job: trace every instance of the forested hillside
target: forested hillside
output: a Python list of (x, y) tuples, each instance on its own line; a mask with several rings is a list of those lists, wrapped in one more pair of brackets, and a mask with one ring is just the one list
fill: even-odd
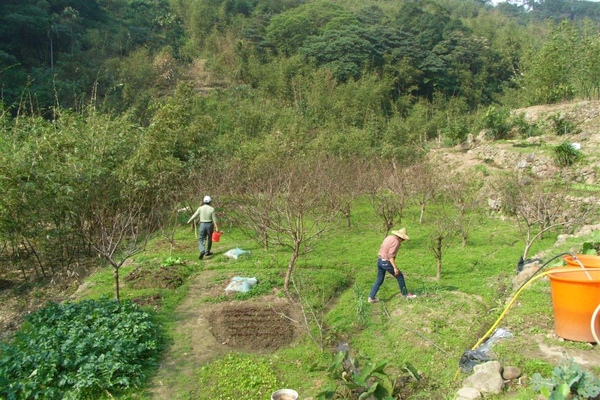
[[(521, 105), (595, 95), (597, 40), (595, 36), (600, 15), (600, 4), (584, 1), (524, 1), (520, 4), (506, 2), (494, 7), (487, 1), (428, 0), (395, 2), (315, 1), (290, 0), (278, 1), (244, 0), (162, 1), (38, 1), (5, 1), (0, 4), (0, 77), (3, 104), (10, 107), (29, 104), (38, 112), (56, 106), (77, 109), (91, 99), (102, 104), (107, 111), (136, 111), (141, 114), (166, 97), (183, 81), (193, 81), (198, 87), (250, 88), (262, 97), (275, 98), (286, 95), (291, 79), (324, 72), (339, 86), (351, 81), (374, 80), (385, 88), (385, 98), (390, 104), (381, 111), (390, 114), (392, 104), (406, 115), (419, 100), (447, 102), (450, 98), (461, 99), (462, 112), (472, 111), (483, 105), (520, 101)], [(511, 89), (527, 89), (515, 99)], [(570, 76), (575, 69), (580, 77)]]

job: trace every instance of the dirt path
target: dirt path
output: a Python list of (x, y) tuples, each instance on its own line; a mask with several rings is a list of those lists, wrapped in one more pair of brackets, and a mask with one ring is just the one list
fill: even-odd
[(151, 379), (149, 392), (153, 399), (201, 399), (196, 374), (202, 366), (230, 352), (267, 353), (290, 344), (301, 333), (301, 327), (292, 321), (299, 321), (298, 311), (284, 298), (273, 293), (249, 300), (239, 301), (232, 299), (215, 303), (206, 301), (223, 295), (230, 280), (225, 277), (222, 271), (203, 271), (192, 278), (187, 296), (178, 307), (175, 313), (175, 327), (171, 346), (166, 352), (161, 362), (158, 373)]
[(194, 281), (190, 284), (189, 293), (176, 310), (176, 326), (172, 346), (166, 353), (161, 362), (159, 371), (152, 380), (150, 385), (153, 398), (160, 399), (198, 398), (197, 387), (195, 383), (194, 374), (199, 367), (230, 351), (228, 347), (223, 345), (216, 340), (211, 331), (208, 315), (214, 305), (201, 301), (214, 287), (213, 279), (217, 274), (213, 271), (204, 271), (195, 277)]

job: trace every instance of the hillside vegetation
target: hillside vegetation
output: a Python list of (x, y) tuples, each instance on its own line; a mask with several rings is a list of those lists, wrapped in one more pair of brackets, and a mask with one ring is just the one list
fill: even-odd
[[(482, 134), (467, 146), (434, 149), (427, 165), (369, 169), (359, 186), (377, 191), (343, 191), (350, 201), (317, 239), (305, 243), (294, 271), (289, 296), (283, 296), (293, 245), (282, 230), (265, 243), (257, 220), (237, 210), (248, 205), (255, 217), (276, 204), (292, 206), (295, 199), (314, 201), (315, 176), (326, 170), (322, 180), (336, 169), (320, 163), (321, 170), (295, 175), (294, 181), (280, 180), (291, 172), (277, 164), (260, 181), (231, 179), (234, 193), (212, 191), (225, 233), (215, 248), (216, 255), (205, 261), (197, 261), (197, 241), (189, 226), (182, 226), (189, 214), (175, 216), (172, 227), (151, 235), (149, 243), (136, 255), (118, 254), (125, 261), (119, 268), (122, 301), (133, 301), (158, 317), (168, 337), (161, 368), (151, 374), (144, 391), (110, 388), (111, 395), (120, 398), (190, 398), (211, 399), (216, 397), (258, 399), (283, 386), (294, 387), (307, 398), (334, 386), (335, 368), (325, 380), (330, 351), (347, 342), (361, 366), (387, 361), (383, 385), (393, 390), (395, 398), (450, 398), (466, 375), (455, 376), (462, 353), (476, 343), (497, 318), (524, 278), (515, 272), (531, 234), (545, 228), (527, 225), (527, 216), (511, 208), (526, 210), (534, 204), (518, 193), (540, 200), (547, 190), (552, 190), (544, 208), (535, 208), (559, 224), (531, 243), (530, 257), (548, 261), (564, 252), (579, 252), (598, 248), (597, 219), (597, 145), (598, 103), (584, 102), (519, 110), (532, 125), (553, 126), (557, 113), (568, 117), (577, 132), (558, 136), (552, 131), (532, 138), (491, 141)], [(516, 398), (528, 399), (535, 394), (528, 379), (537, 372), (549, 378), (551, 368), (572, 357), (587, 370), (598, 372), (598, 347), (562, 340), (553, 333), (552, 305), (547, 281), (541, 281), (520, 295), (518, 304), (510, 309), (500, 325), (515, 336), (494, 348), (505, 365), (516, 365), (524, 371), (522, 383), (504, 388)], [(411, 238), (401, 250), (399, 261), (410, 289), (419, 295), (413, 303), (399, 297), (393, 281), (386, 281), (379, 295), (383, 302), (373, 306), (364, 301), (374, 276), (374, 255), (388, 224), (408, 226)], [(60, 280), (66, 287), (23, 283), (35, 270), (24, 268), (18, 274), (5, 263), (2, 317), (5, 328), (21, 326), (18, 312), (34, 309), (49, 299), (62, 300), (75, 291), (72, 278)], [(113, 268), (107, 265), (88, 278), (77, 263), (64, 268), (82, 275), (74, 281), (82, 284), (70, 300), (93, 299), (114, 294)], [(558, 166), (553, 156), (557, 143), (581, 143), (581, 158), (571, 166)], [(224, 290), (233, 276), (255, 276), (260, 283), (246, 295), (228, 295)], [(251, 252), (245, 257), (232, 261), (223, 254), (236, 246)], [(323, 218), (320, 213), (287, 214), (311, 223)], [(306, 191), (293, 190), (287, 199), (284, 184), (307, 182)], [(486, 198), (502, 199), (499, 209), (489, 209)], [(355, 164), (341, 168), (349, 175), (364, 168)], [(557, 186), (549, 176), (561, 176), (567, 186)], [(275, 229), (275, 213), (262, 223)], [(435, 248), (442, 234), (444, 246), (438, 258)], [(509, 188), (517, 186), (521, 191), (503, 191), (502, 181)], [(421, 184), (434, 178), (434, 186)], [(416, 379), (410, 367), (419, 369)], [(428, 187), (432, 197), (423, 197)], [(466, 205), (468, 213), (459, 212)]]
[[(599, 93), (600, 57), (597, 18), (599, 4), (582, 1), (531, 1), (521, 5), (459, 0), (379, 1), (310, 1), (294, 0), (52, 1), (7, 1), (0, 4), (0, 159), (1, 319), (3, 345), (0, 356), (0, 394), (16, 398), (73, 396), (135, 398), (265, 398), (281, 385), (297, 388), (303, 397), (356, 396), (368, 383), (339, 380), (342, 366), (331, 362), (330, 353), (347, 343), (355, 360), (386, 375), (369, 376), (394, 398), (451, 398), (457, 390), (457, 362), (498, 317), (524, 277), (514, 278), (519, 261), (538, 258), (547, 261), (565, 252), (598, 252)], [(151, 333), (124, 325), (125, 339), (142, 341), (151, 350), (137, 359), (103, 363), (102, 380), (92, 371), (107, 354), (59, 350), (49, 343), (45, 361), (21, 365), (24, 342), (43, 343), (27, 335), (45, 331), (31, 324), (50, 323), (47, 318), (22, 318), (52, 301), (92, 300), (109, 310), (114, 306), (105, 297), (139, 304)], [(503, 322), (516, 338), (497, 349), (499, 358), (524, 370), (523, 380), (504, 389), (516, 398), (530, 399), (538, 392), (527, 379), (537, 372), (547, 377), (563, 350), (597, 375), (598, 346), (561, 341), (552, 331), (552, 305), (547, 281), (537, 281)], [(405, 225), (412, 239), (401, 250), (401, 268), (418, 297), (412, 304), (399, 297), (393, 283), (385, 282), (377, 306), (364, 301), (374, 277), (374, 258), (383, 235)], [(187, 219), (205, 193), (213, 196), (225, 233), (214, 258), (198, 261), (196, 237)], [(228, 295), (223, 288), (233, 276), (256, 276), (259, 283), (249, 294)], [(225, 251), (237, 247), (251, 251), (237, 261), (224, 257)], [(83, 365), (87, 375), (58, 374)], [(49, 368), (29, 371), (37, 363)], [(71, 354), (90, 354), (72, 361)]]

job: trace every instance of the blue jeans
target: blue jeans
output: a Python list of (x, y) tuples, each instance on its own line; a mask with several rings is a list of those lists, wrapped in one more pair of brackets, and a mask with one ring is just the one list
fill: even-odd
[[(199, 249), (200, 253), (202, 253), (210, 252), (212, 245), (213, 223), (202, 222), (198, 228), (199, 236)], [(205, 241), (206, 243), (206, 252), (205, 251)]]
[(384, 281), (385, 275), (386, 272), (390, 273), (397, 281), (401, 292), (404, 297), (408, 294), (403, 274), (399, 272), (398, 276), (394, 276), (394, 269), (390, 261), (383, 260), (378, 258), (377, 265), (377, 277), (375, 282), (373, 285), (369, 295), (370, 298), (375, 298), (376, 295), (380, 287)]

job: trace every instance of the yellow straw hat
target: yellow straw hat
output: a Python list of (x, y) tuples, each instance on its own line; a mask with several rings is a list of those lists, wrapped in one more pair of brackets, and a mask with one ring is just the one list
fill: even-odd
[(405, 228), (401, 228), (400, 230), (392, 231), (391, 233), (396, 236), (402, 239), (407, 241), (409, 240), (409, 236), (407, 235), (406, 230)]

